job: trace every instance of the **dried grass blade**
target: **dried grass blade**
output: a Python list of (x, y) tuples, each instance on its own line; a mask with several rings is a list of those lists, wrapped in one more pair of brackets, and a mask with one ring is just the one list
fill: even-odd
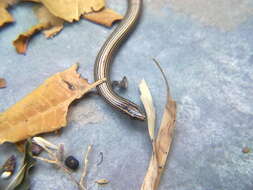
[(145, 109), (147, 115), (148, 127), (150, 138), (153, 143), (154, 138), (155, 122), (156, 116), (155, 109), (153, 103), (152, 97), (148, 87), (147, 84), (144, 79), (143, 79), (139, 85), (139, 90), (140, 88), (141, 95), (140, 97)]
[(167, 159), (170, 149), (173, 137), (173, 133), (175, 128), (176, 114), (176, 102), (171, 98), (168, 82), (164, 73), (159, 63), (154, 59), (154, 61), (160, 70), (162, 74), (166, 84), (167, 92), (167, 101), (163, 115), (162, 120), (157, 137), (153, 143), (153, 152), (149, 167), (145, 177), (142, 185), (141, 190), (157, 190), (160, 182), (161, 176), (163, 172)]

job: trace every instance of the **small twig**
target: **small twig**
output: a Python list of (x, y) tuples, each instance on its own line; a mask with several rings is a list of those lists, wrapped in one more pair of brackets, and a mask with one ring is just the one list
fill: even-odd
[(57, 158), (54, 160), (50, 160), (42, 157), (34, 156), (33, 157), (37, 159), (51, 164), (55, 164), (56, 166), (62, 170), (67, 174), (68, 174), (69, 178), (78, 186), (80, 190), (86, 190), (85, 188), (81, 186), (77, 180), (73, 177), (71, 171), (64, 166), (61, 161), (60, 162)]
[(41, 157), (37, 156), (33, 156), (33, 158), (46, 162), (51, 164), (55, 164), (58, 162), (55, 160), (51, 160)]
[(91, 144), (90, 146), (89, 144), (88, 149), (84, 157), (84, 161), (83, 164), (84, 166), (83, 171), (81, 176), (80, 181), (79, 183), (81, 187), (85, 188), (84, 181), (85, 178), (87, 174), (88, 164), (88, 160), (89, 162), (88, 157), (90, 152), (92, 148)]
[[(47, 152), (50, 159), (45, 158), (37, 156), (32, 156), (35, 158), (39, 160), (43, 161), (47, 163), (53, 164), (55, 165), (69, 176), (70, 180), (72, 181), (78, 186), (79, 190), (87, 190), (87, 188), (85, 186), (84, 180), (87, 174), (88, 164), (89, 160), (88, 159), (89, 154), (93, 146), (89, 145), (86, 153), (84, 156), (83, 167), (83, 171), (81, 176), (80, 181), (76, 180), (77, 179), (73, 177), (72, 173), (69, 169), (64, 166), (63, 160), (62, 158), (64, 154), (64, 148), (62, 144), (58, 146), (57, 146), (42, 138), (35, 138), (36, 142), (37, 143), (42, 146), (45, 151)], [(50, 146), (53, 147), (57, 147), (57, 149), (53, 148), (54, 151), (51, 150)], [(102, 81), (105, 80), (104, 78)]]
[(80, 185), (80, 184), (73, 176), (71, 171), (64, 166), (61, 162), (58, 162), (57, 165), (58, 167), (64, 171), (64, 172), (68, 174), (69, 178), (77, 185), (80, 190), (85, 190), (87, 189)]

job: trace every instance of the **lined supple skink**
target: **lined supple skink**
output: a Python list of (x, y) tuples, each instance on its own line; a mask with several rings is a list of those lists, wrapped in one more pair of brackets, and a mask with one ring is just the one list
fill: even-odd
[(107, 78), (106, 82), (96, 87), (99, 93), (106, 101), (115, 108), (127, 114), (133, 118), (141, 120), (145, 120), (146, 117), (145, 114), (138, 105), (120, 96), (115, 92), (113, 90), (110, 79), (110, 68), (114, 54), (122, 43), (133, 29), (138, 20), (141, 12), (142, 4), (142, 0), (128, 0), (128, 7), (127, 12), (124, 18), (121, 22), (108, 38), (100, 50), (97, 56), (94, 69), (94, 77), (95, 81), (100, 79)]

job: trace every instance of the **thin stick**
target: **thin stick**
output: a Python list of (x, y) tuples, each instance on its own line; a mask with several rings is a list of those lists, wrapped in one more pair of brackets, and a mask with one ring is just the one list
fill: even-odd
[(78, 181), (73, 177), (71, 171), (69, 170), (65, 167), (63, 165), (60, 161), (56, 160), (50, 160), (42, 157), (34, 156), (33, 157), (35, 158), (42, 161), (52, 164), (54, 164), (64, 171), (66, 173), (67, 173), (71, 180), (75, 183), (76, 183), (76, 184), (81, 190), (85, 190), (85, 188), (80, 187), (80, 185)]
[(73, 176), (70, 170), (67, 169), (61, 162), (57, 162), (56, 165), (61, 169), (67, 174), (68, 174), (69, 178), (77, 185), (80, 190), (86, 190), (86, 188), (82, 186), (81, 185)]
[[(62, 161), (61, 156), (59, 156), (59, 154), (63, 154), (64, 148), (63, 150), (63, 145), (57, 146), (57, 152), (52, 151), (46, 146), (48, 145), (44, 145), (43, 147), (48, 154), (48, 155), (51, 159), (46, 158), (42, 157), (34, 156), (33, 157), (39, 160), (52, 164), (56, 165), (56, 166), (69, 176), (70, 180), (72, 181), (78, 186), (79, 190), (87, 190), (87, 189), (84, 185), (84, 180), (86, 176), (88, 167), (88, 157), (92, 147), (90, 144), (88, 147), (88, 149), (85, 155), (84, 156), (84, 163), (83, 172), (81, 176), (80, 181), (76, 180), (76, 179), (72, 174), (72, 173), (69, 169), (65, 167)], [(103, 79), (101, 80), (96, 82), (97, 84), (105, 81), (105, 79)], [(47, 142), (46, 140), (42, 139), (43, 141)], [(48, 143), (50, 143), (49, 141)], [(56, 146), (55, 144), (54, 146)]]
[(58, 162), (55, 160), (50, 160), (42, 157), (34, 156), (32, 157), (34, 158), (48, 163), (55, 164)]
[(85, 188), (84, 185), (84, 180), (87, 174), (88, 164), (88, 160), (89, 162), (88, 157), (90, 152), (92, 148), (91, 144), (90, 146), (89, 144), (88, 149), (85, 155), (84, 156), (84, 160), (83, 164), (84, 166), (82, 174), (80, 180), (79, 184), (84, 188)]
[(152, 59), (159, 69), (160, 70), (166, 84), (166, 89), (167, 87), (168, 96), (170, 94), (170, 90), (168, 81), (164, 72), (160, 65), (160, 63), (154, 58), (152, 58)]

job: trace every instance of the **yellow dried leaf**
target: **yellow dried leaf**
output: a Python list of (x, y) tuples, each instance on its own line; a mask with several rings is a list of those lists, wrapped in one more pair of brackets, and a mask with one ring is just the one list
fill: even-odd
[(99, 179), (101, 180), (96, 180), (95, 182), (100, 185), (104, 185), (109, 183), (110, 182), (106, 179)]
[(0, 3), (0, 27), (1, 27), (6, 24), (9, 23), (14, 22), (14, 20), (10, 13), (7, 10), (7, 8), (11, 5), (15, 4), (18, 1), (14, 0), (1, 0)]
[[(63, 29), (64, 25), (64, 20), (57, 17), (50, 13), (47, 8), (43, 7), (42, 7), (36, 11), (36, 13), (41, 23), (42, 22), (50, 22), (52, 26), (52, 27), (48, 29), (43, 31), (43, 34), (48, 38), (55, 36), (58, 33)], [(94, 12), (87, 14), (83, 15), (83, 17), (90, 21), (109, 27), (113, 25), (113, 23), (123, 18), (124, 17), (110, 9), (104, 9), (98, 12)]]
[(0, 78), (0, 88), (5, 88), (6, 86), (6, 80), (4, 78)]
[(160, 180), (162, 174), (165, 166), (170, 149), (173, 137), (173, 133), (175, 128), (176, 114), (176, 103), (172, 98), (170, 94), (168, 82), (159, 64), (156, 60), (154, 60), (157, 65), (162, 73), (163, 76), (166, 83), (167, 89), (167, 101), (163, 115), (160, 127), (156, 138), (152, 145), (153, 147), (153, 151), (148, 170), (145, 177), (142, 185), (141, 190), (157, 190)]
[(16, 40), (13, 41), (13, 45), (14, 45), (18, 53), (23, 54), (26, 52), (30, 38), (35, 34), (45, 29), (44, 34), (47, 37), (51, 37), (55, 35), (56, 33), (60, 32), (63, 27), (64, 20), (58, 18), (50, 13), (44, 6), (41, 6), (35, 10), (37, 16), (40, 22), (40, 23), (34, 26), (27, 31), (19, 35)]
[(83, 15), (84, 18), (88, 20), (96, 23), (99, 24), (109, 27), (111, 27), (113, 24), (115, 22), (123, 19), (123, 16), (110, 9), (106, 8), (98, 12), (94, 12)]
[(17, 142), (39, 134), (54, 131), (62, 127), (66, 126), (67, 123), (66, 118), (69, 105), (76, 99), (80, 98), (86, 93), (96, 86), (105, 80), (98, 81), (92, 84), (89, 84), (86, 79), (82, 78), (76, 71), (78, 67), (76, 64), (71, 67), (63, 72), (57, 73), (49, 78), (40, 86), (17, 103), (9, 108), (4, 112), (0, 114), (0, 144), (7, 142)]
[(41, 3), (47, 7), (50, 12), (54, 15), (65, 20), (69, 22), (73, 22), (75, 20), (79, 20), (80, 16), (85, 13), (89, 13), (94, 11), (98, 11), (104, 8), (105, 4), (104, 0), (52, 0), (40, 0)]
[[(35, 10), (37, 16), (40, 23), (31, 28), (27, 31), (19, 35), (16, 40), (13, 41), (13, 45), (14, 45), (18, 53), (23, 54), (26, 52), (30, 38), (35, 34), (43, 30), (43, 32), (46, 38), (49, 38), (54, 36), (61, 31), (64, 27), (64, 19), (70, 21), (62, 16), (60, 15), (62, 14), (67, 17), (73, 21), (73, 19), (78, 18), (84, 13), (91, 13), (86, 15), (83, 17), (89, 20), (109, 27), (116, 21), (122, 19), (123, 17), (117, 13), (110, 9), (104, 9), (104, 0), (76, 0), (64, 2), (67, 0), (57, 0), (53, 1), (43, 0), (22, 0), (25, 1), (40, 2), (46, 6), (41, 6)], [(71, 17), (73, 12), (77, 12), (78, 17)], [(98, 12), (92, 12), (98, 10), (102, 10)], [(1, 13), (0, 15), (0, 25), (1, 23)], [(0, 7), (0, 14), (1, 12), (1, 5)]]
[(31, 37), (38, 32), (39, 32), (44, 29), (49, 28), (51, 26), (50, 23), (41, 23), (39, 24), (38, 24), (29, 29), (28, 31), (21, 34), (13, 41), (13, 45), (15, 46), (17, 52), (21, 54), (23, 54), (25, 53), (27, 49), (28, 43)]

